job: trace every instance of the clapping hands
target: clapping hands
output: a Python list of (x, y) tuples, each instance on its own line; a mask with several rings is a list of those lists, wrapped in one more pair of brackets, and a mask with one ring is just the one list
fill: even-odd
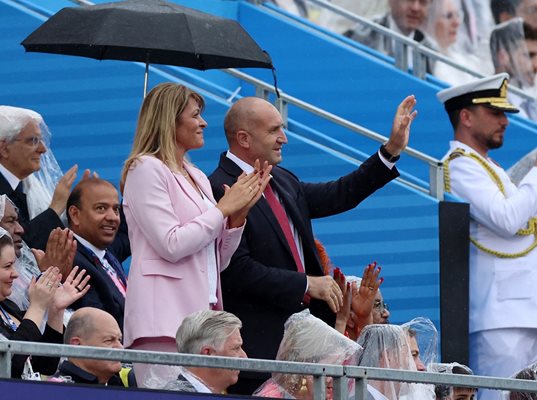
[(52, 306), (57, 310), (63, 310), (85, 295), (89, 291), (90, 287), (88, 283), (90, 279), (89, 275), (85, 276), (86, 272), (85, 270), (79, 270), (79, 266), (75, 266), (70, 273), (63, 284), (58, 287), (53, 298)]
[(224, 195), (216, 205), (222, 212), (224, 216), (229, 218), (228, 225), (231, 228), (242, 226), (251, 207), (258, 201), (270, 180), (270, 173), (272, 166), (265, 162), (261, 169), (259, 159), (254, 162), (254, 171), (249, 174), (242, 173), (235, 184), (230, 187), (224, 184)]

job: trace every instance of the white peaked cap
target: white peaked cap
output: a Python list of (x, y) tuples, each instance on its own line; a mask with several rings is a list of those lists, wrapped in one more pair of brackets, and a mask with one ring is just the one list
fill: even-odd
[(479, 105), (512, 113), (520, 112), (517, 108), (508, 101), (507, 95), (509, 75), (506, 72), (480, 79), (461, 85), (445, 89), (437, 93), (437, 98), (444, 104), (446, 111), (450, 111), (474, 105)]

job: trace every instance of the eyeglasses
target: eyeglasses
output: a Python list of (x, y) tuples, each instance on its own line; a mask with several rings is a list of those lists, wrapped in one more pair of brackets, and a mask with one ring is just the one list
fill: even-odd
[(457, 19), (455, 20), (460, 20), (460, 14), (457, 12), (449, 11), (451, 12), (447, 12), (441, 16), (447, 20), (452, 20)]
[(42, 143), (45, 144), (42, 137), (40, 136), (31, 136), (33, 137), (23, 138), (15, 138), (11, 140), (14, 141), (21, 141), (25, 144), (32, 147), (37, 148), (41, 142)]
[(375, 300), (373, 308), (381, 313), (385, 311), (389, 311), (389, 307), (388, 304), (383, 301), (377, 300)]

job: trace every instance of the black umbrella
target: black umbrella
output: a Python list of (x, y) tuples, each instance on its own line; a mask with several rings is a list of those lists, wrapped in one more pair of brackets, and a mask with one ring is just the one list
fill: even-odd
[(262, 50), (237, 21), (215, 16), (161, 0), (132, 0), (96, 5), (64, 8), (47, 20), (21, 43), (27, 51), (82, 56), (101, 60), (109, 59), (146, 62), (144, 93), (146, 92), (148, 67), (150, 63), (182, 66), (203, 70), (207, 69), (252, 67), (273, 68), (270, 56)]

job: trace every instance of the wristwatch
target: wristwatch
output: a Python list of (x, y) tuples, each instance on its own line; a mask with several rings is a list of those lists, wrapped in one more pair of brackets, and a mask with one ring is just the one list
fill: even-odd
[(385, 143), (380, 146), (380, 152), (385, 159), (389, 162), (393, 163), (399, 160), (400, 156), (401, 155), (394, 156), (387, 151), (385, 147)]

